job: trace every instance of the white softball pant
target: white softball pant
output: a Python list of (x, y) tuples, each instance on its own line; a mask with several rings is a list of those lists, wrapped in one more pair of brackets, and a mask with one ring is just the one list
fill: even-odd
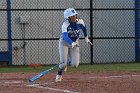
[[(58, 68), (64, 69), (67, 65), (68, 61), (72, 62), (71, 63), (71, 66), (74, 67), (78, 67), (79, 65), (79, 47), (76, 47), (72, 48), (66, 44), (66, 42), (62, 39), (60, 39), (59, 42), (59, 50), (60, 58), (60, 62), (64, 62), (58, 66), (60, 67)], [(76, 43), (79, 44), (78, 40), (77, 39)]]

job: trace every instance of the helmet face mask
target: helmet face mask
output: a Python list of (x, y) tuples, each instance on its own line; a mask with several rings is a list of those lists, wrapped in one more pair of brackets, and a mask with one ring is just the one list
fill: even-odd
[(64, 13), (64, 17), (65, 19), (69, 19), (69, 17), (74, 16), (76, 15), (76, 17), (78, 13), (77, 13), (75, 9), (71, 8), (69, 8), (65, 10)]

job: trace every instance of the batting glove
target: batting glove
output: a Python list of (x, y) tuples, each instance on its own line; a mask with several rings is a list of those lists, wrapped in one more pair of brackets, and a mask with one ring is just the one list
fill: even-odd
[(80, 47), (79, 46), (77, 43), (73, 42), (72, 44), (72, 48), (76, 47)]
[(93, 45), (88, 38), (89, 37), (85, 37), (85, 40), (87, 44), (92, 45)]

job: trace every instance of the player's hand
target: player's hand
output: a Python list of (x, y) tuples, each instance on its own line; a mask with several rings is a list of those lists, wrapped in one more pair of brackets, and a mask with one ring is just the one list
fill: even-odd
[(85, 37), (85, 40), (87, 44), (92, 45), (93, 45), (88, 38), (89, 37)]
[(79, 46), (77, 43), (73, 42), (72, 44), (72, 48), (76, 47), (80, 47)]

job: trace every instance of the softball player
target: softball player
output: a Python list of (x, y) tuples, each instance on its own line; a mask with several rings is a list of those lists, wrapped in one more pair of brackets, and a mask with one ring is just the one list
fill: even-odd
[(85, 39), (86, 43), (91, 44), (92, 46), (92, 44), (89, 40), (88, 38), (86, 26), (83, 20), (81, 19), (77, 19), (77, 14), (78, 14), (75, 9), (71, 8), (69, 8), (64, 11), (64, 21), (61, 28), (62, 32), (61, 31), (61, 36), (59, 40), (59, 49), (60, 59), (61, 65), (60, 63), (56, 78), (56, 82), (61, 81), (62, 79), (62, 72), (66, 70), (67, 68), (68, 59), (71, 63), (71, 66), (74, 67), (78, 67), (79, 63), (79, 41), (78, 43), (79, 36), (81, 31), (83, 31), (83, 32)]

